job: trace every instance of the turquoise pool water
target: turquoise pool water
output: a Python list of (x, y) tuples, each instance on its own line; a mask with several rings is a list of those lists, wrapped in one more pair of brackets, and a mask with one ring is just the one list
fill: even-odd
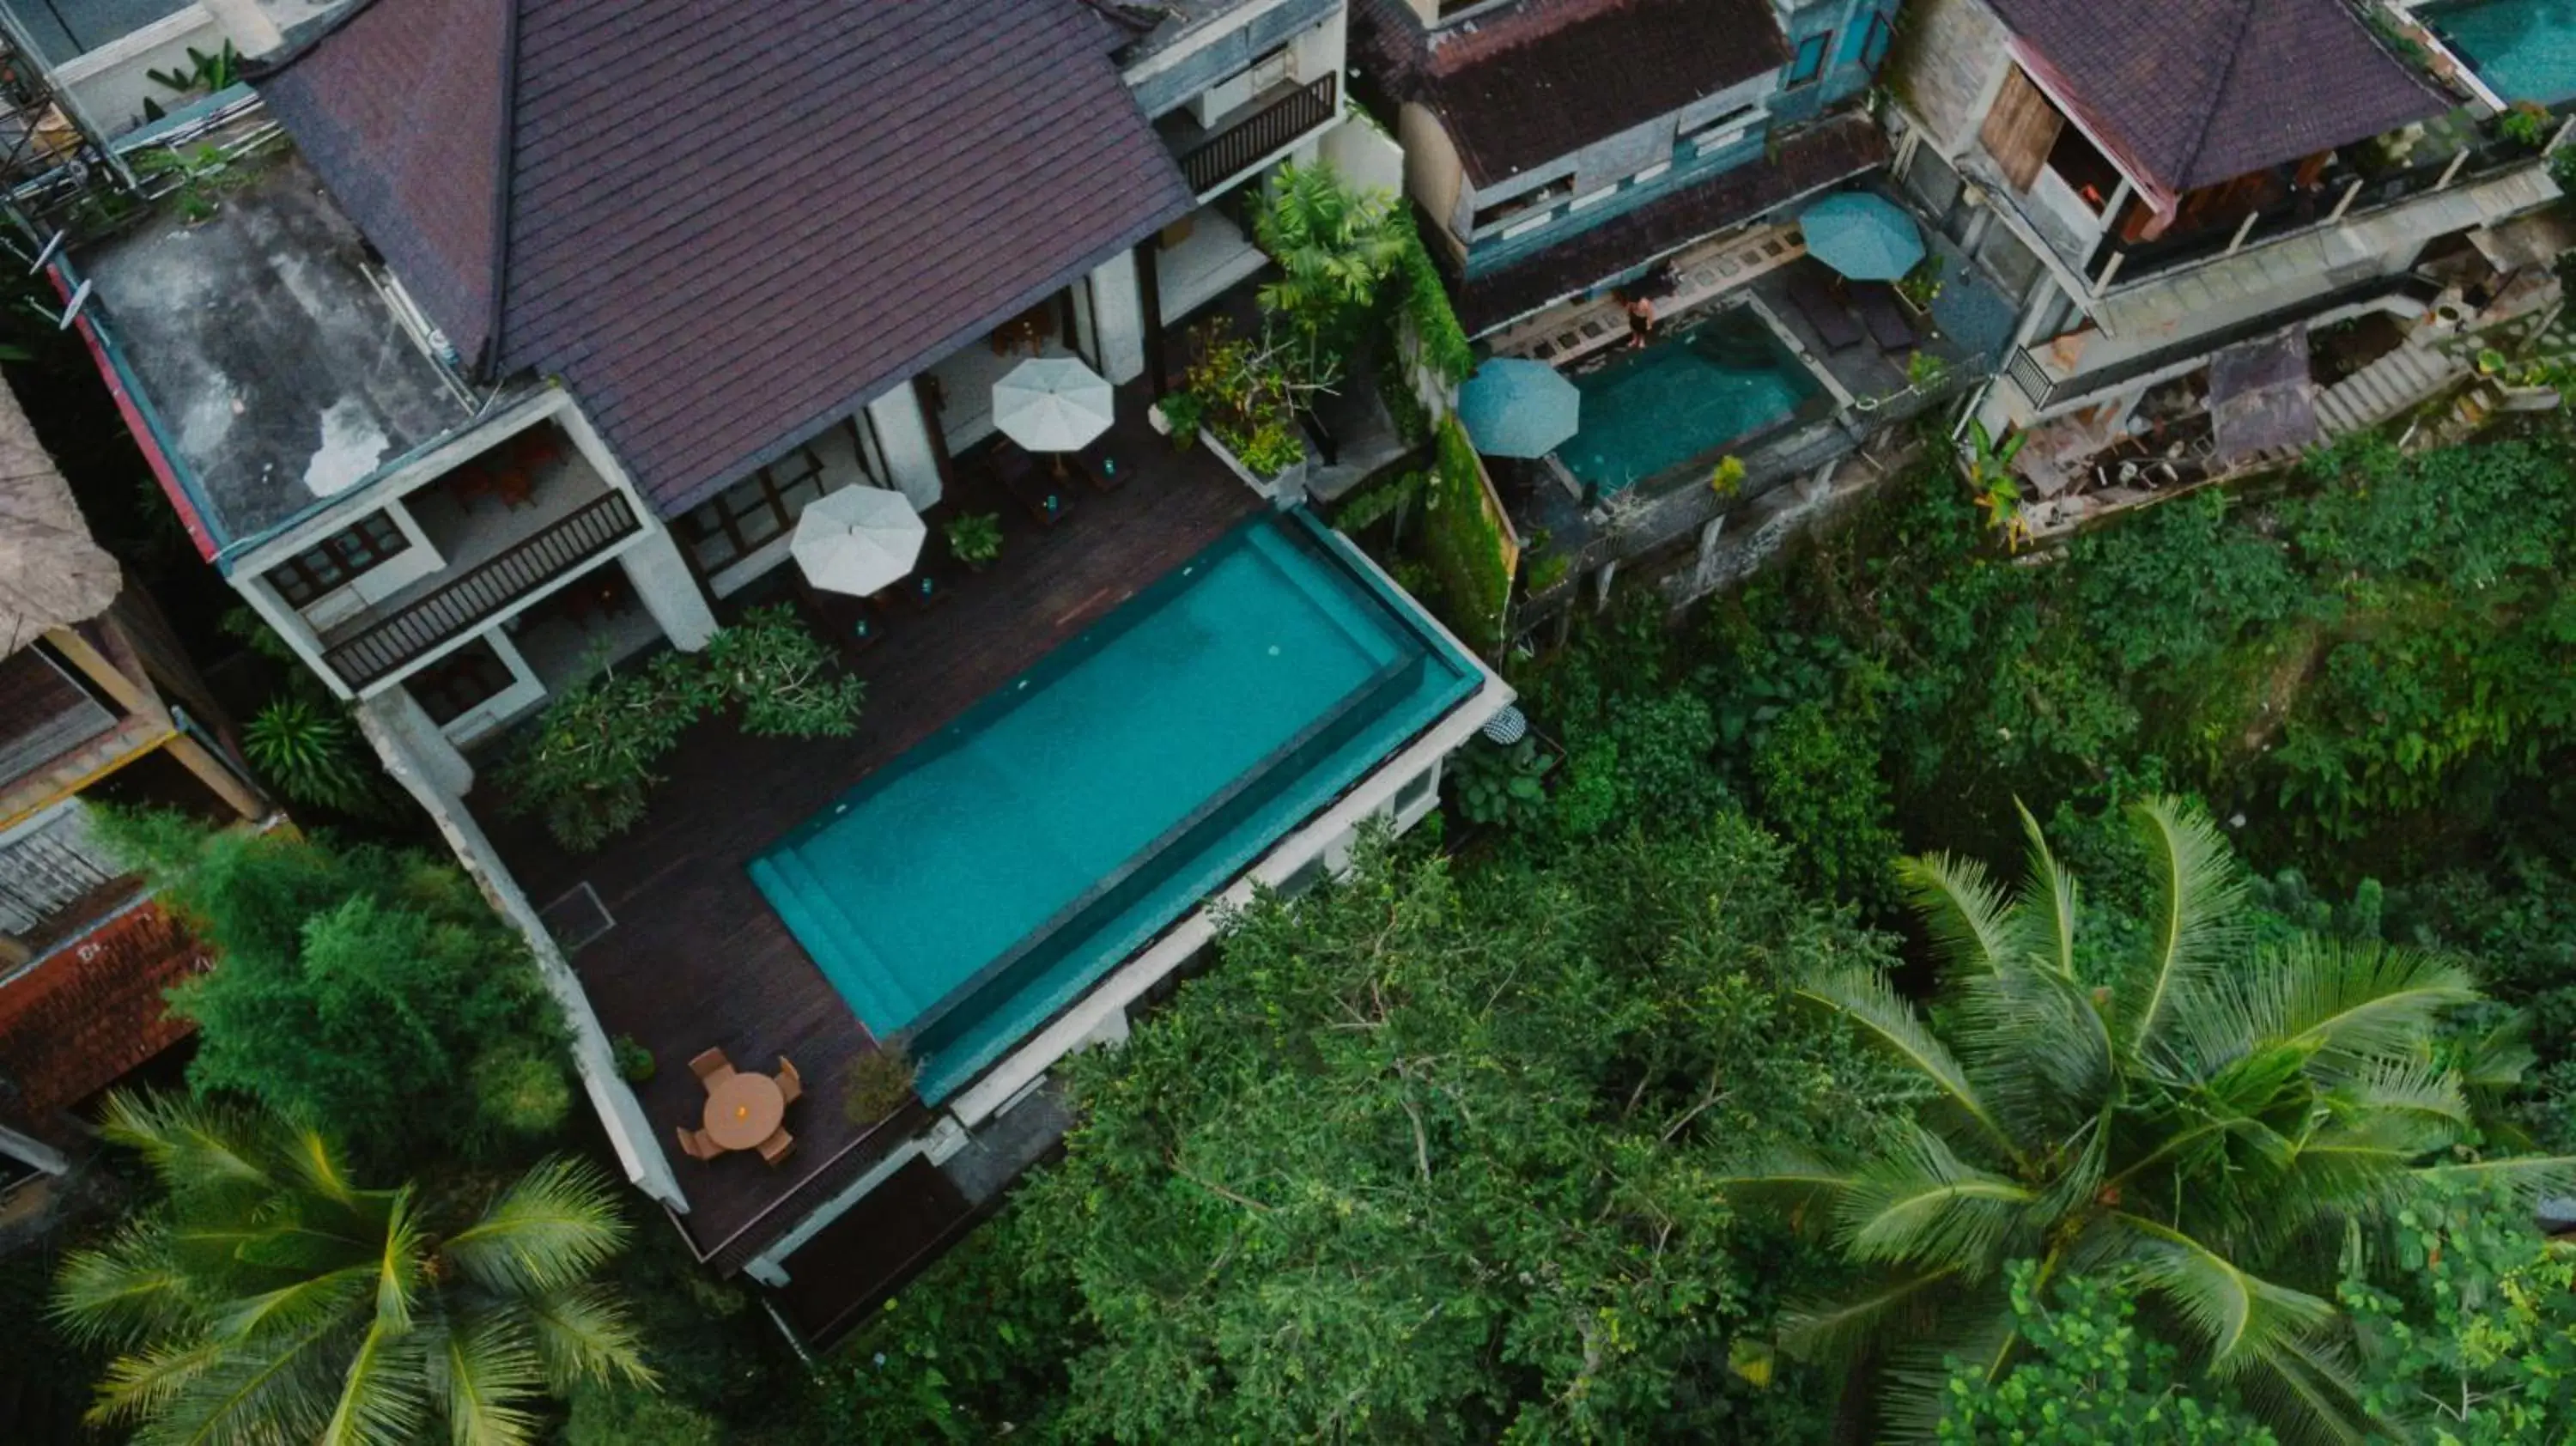
[(2576, 97), (2576, 0), (2474, 0), (2464, 4), (2427, 7), (2418, 14), (2508, 102), (2530, 100), (2553, 105)]
[(1609, 495), (1703, 457), (1711, 461), (1727, 447), (1788, 422), (1823, 389), (1759, 319), (1743, 308), (1730, 309), (1639, 351), (1618, 353), (1604, 366), (1573, 378), (1582, 396), (1580, 431), (1555, 454), (1577, 478)]
[(1408, 603), (1356, 568), (1338, 540), (1301, 514), (1250, 522), (840, 799), (749, 867), (755, 883), (874, 1035), (905, 1035), (922, 1070), (919, 1091), (933, 1102), (952, 1092), (1411, 736), (1476, 689), (1479, 674), (1423, 625)]

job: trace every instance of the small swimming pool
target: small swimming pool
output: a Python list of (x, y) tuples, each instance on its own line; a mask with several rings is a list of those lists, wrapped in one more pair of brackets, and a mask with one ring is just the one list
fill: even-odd
[(1750, 309), (1736, 305), (1641, 350), (1617, 352), (1605, 365), (1572, 378), (1582, 395), (1580, 430), (1554, 454), (1576, 477), (1607, 496), (1702, 458), (1713, 464), (1720, 453), (1794, 419), (1823, 391), (1817, 380)]
[(2576, 0), (2469, 0), (2465, 3), (2427, 6), (2416, 13), (2507, 102), (2530, 100), (2553, 106), (2576, 97)]
[(933, 1103), (955, 1090), (1478, 686), (1482, 675), (1324, 529), (1303, 514), (1248, 523), (835, 802), (749, 867), (753, 880), (873, 1035), (905, 1037), (921, 1069), (918, 1091)]

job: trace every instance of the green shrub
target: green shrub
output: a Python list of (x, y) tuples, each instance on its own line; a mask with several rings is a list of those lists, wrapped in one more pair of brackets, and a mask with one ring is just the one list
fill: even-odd
[(1449, 756), (1448, 772), (1460, 812), (1470, 823), (1515, 828), (1532, 827), (1545, 816), (1547, 798), (1544, 780), (1558, 760), (1539, 751), (1535, 734), (1526, 734), (1514, 744), (1501, 747), (1479, 737)]
[(952, 555), (960, 562), (973, 566), (988, 565), (1000, 555), (1004, 543), (999, 515), (991, 513), (962, 513), (946, 525), (945, 536)]
[(1477, 458), (1455, 416), (1443, 419), (1438, 428), (1436, 461), (1426, 494), (1420, 543), (1424, 558), (1438, 579), (1443, 620), (1470, 646), (1490, 655), (1499, 651), (1504, 641), (1513, 578), (1501, 521), (1488, 509)]

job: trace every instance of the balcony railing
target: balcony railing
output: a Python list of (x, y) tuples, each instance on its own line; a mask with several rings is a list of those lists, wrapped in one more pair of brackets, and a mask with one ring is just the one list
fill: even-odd
[(2258, 247), (2304, 231), (2366, 215), (2423, 195), (2473, 182), (2539, 159), (2531, 148), (2492, 134), (2478, 133), (2468, 145), (2408, 166), (2368, 169), (2339, 161), (2308, 188), (2292, 190), (2267, 204), (2185, 232), (2129, 243), (2107, 234), (2086, 262), (2085, 271), (2099, 289), (2111, 289)]
[(1194, 195), (1204, 196), (1232, 177), (1333, 119), (1338, 109), (1338, 73), (1327, 73), (1225, 130), (1210, 135), (1179, 155), (1179, 166)]
[(2326, 308), (2352, 308), (2399, 296), (2429, 307), (2442, 290), (2437, 284), (2408, 272), (2374, 279), (2357, 287), (2306, 300), (2088, 370), (2059, 375), (2040, 357), (2044, 345), (2015, 349), (2006, 356), (2005, 371), (2037, 409), (2099, 394), (2238, 344), (2277, 332)]
[(370, 623), (325, 649), (325, 661), (350, 689), (361, 689), (473, 629), (513, 603), (601, 553), (638, 530), (637, 516), (623, 493), (611, 490), (430, 594)]

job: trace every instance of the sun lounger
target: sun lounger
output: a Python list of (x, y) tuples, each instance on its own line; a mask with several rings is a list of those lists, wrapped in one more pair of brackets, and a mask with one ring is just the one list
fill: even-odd
[(1892, 353), (1910, 351), (1919, 344), (1919, 337), (1898, 304), (1893, 289), (1883, 283), (1856, 283), (1850, 289), (1852, 301), (1871, 338), (1881, 351)]
[(994, 447), (989, 464), (992, 476), (1001, 489), (1042, 526), (1052, 528), (1072, 508), (1071, 473), (1038, 460), (1019, 447), (1005, 440)]
[(1788, 299), (1818, 336), (1828, 351), (1840, 351), (1860, 344), (1864, 339), (1863, 330), (1845, 310), (1841, 302), (1818, 276), (1803, 268), (1793, 268), (1787, 287)]

